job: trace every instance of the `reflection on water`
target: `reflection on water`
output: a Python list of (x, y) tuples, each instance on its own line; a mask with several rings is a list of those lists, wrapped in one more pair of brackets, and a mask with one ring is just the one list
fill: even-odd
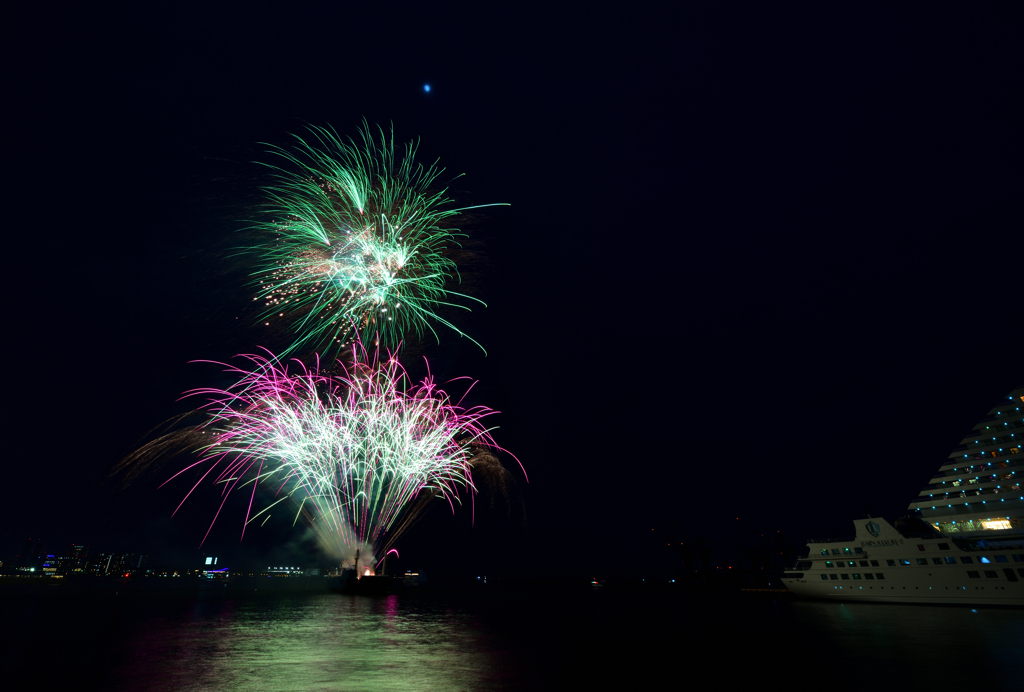
[[(1019, 662), (1024, 651), (1024, 611), (1010, 608), (892, 604), (813, 602), (798, 601), (791, 605), (793, 620), (801, 626), (807, 640), (815, 639), (819, 653), (817, 664), (809, 669), (835, 670), (837, 661), (848, 671), (870, 671), (873, 678), (887, 681), (888, 686), (926, 681), (948, 685), (967, 685), (962, 689), (1023, 690), (1024, 686), (1020, 679)], [(858, 688), (858, 681), (846, 681), (850, 689)]]
[(137, 636), (124, 647), (125, 666), (116, 673), (115, 686), (129, 688), (142, 682), (150, 690), (468, 690), (501, 687), (482, 645), (486, 640), (468, 615), (448, 609), (404, 604), (400, 614), (396, 595), (380, 599), (328, 594), (261, 599), (196, 602), (182, 618), (155, 617), (139, 624)]
[(758, 689), (799, 681), (833, 690), (915, 689), (924, 683), (967, 689), (1021, 690), (1018, 667), (1024, 644), (1024, 610), (887, 604), (794, 602), (708, 591), (591, 589), (540, 584), (529, 587), (428, 590), (376, 598), (309, 592), (261, 594), (219, 593), (170, 594), (166, 592), (111, 594), (66, 591), (32, 595), (0, 591), (0, 670), (10, 677), (30, 676), (51, 689), (88, 686), (111, 690), (472, 690), (662, 689), (713, 683), (728, 689)]

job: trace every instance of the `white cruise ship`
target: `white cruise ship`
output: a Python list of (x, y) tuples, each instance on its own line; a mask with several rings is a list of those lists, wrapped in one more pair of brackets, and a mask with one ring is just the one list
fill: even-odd
[(797, 596), (826, 599), (874, 601), (952, 603), (1024, 606), (1024, 492), (1020, 486), (1024, 471), (1024, 387), (1019, 387), (1002, 400), (968, 435), (909, 506), (911, 515), (892, 524), (879, 516), (854, 521), (855, 535), (852, 539), (808, 542), (809, 555), (783, 574), (783, 583)]

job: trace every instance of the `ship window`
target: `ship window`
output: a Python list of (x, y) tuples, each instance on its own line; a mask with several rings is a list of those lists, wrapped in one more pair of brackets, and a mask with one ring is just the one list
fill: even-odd
[(942, 558), (936, 557), (931, 559), (934, 565), (940, 565), (944, 564)]
[(822, 580), (827, 580), (829, 579), (829, 575), (824, 573), (823, 572), (820, 576)]
[(1003, 571), (1005, 575), (1009, 581), (1014, 582), (1018, 581), (1017, 577), (1011, 568), (1004, 568)]
[(917, 547), (919, 551), (924, 551), (925, 549), (924, 545), (922, 544), (918, 544)]
[(875, 578), (873, 574), (871, 573), (865, 573), (863, 577), (867, 580), (874, 580)]
[(895, 566), (895, 560), (891, 559), (887, 559), (886, 561), (888, 566)]
[(989, 564), (991, 563), (991, 560), (986, 556), (981, 556), (980, 555), (979, 560), (980, 563)]
[(904, 559), (900, 558), (899, 561), (900, 565), (906, 566), (910, 566), (910, 562), (908, 559)]
[(840, 577), (844, 580), (849, 580), (850, 578), (849, 574), (847, 573), (843, 573)]
[(854, 573), (853, 575), (853, 579), (856, 580), (861, 580), (861, 575), (857, 573)]
[(826, 556), (828, 555), (828, 549), (821, 549), (821, 555)]
[(826, 568), (833, 568), (834, 565), (833, 565), (832, 561), (826, 561), (825, 564)]
[(850, 548), (844, 548), (843, 550), (844, 554), (849, 555), (851, 552)]
[(830, 579), (834, 580), (838, 580), (838, 575), (834, 573), (833, 573), (829, 575), (828, 575)]
[(998, 562), (1004, 563), (1008, 562), (1007, 557), (1004, 555), (996, 555), (995, 557), (995, 561)]
[(1024, 554), (1012, 554), (1012, 557), (1015, 562), (1024, 562)]
[(885, 579), (884, 574), (885, 573), (876, 573), (875, 575), (878, 580), (883, 580)]
[(927, 559), (925, 558), (917, 558), (917, 564), (920, 565), (927, 565), (928, 563)]
[(950, 548), (949, 544), (947, 543), (938, 543), (938, 548), (941, 550), (949, 550)]
[(968, 571), (967, 574), (969, 578), (980, 578), (980, 575), (978, 571)]
[(986, 570), (984, 575), (988, 578), (998, 578), (998, 575), (996, 571), (992, 570)]
[(868, 561), (864, 560), (862, 560), (859, 562), (860, 566), (864, 567), (869, 566), (869, 565)]
[(863, 554), (863, 549), (859, 547), (855, 547), (854, 550), (855, 554)]
[(1017, 568), (1017, 571), (1020, 576), (1024, 577), (1024, 568)]
[(832, 554), (837, 556), (841, 554), (840, 553), (839, 549), (832, 549)]
[(848, 561), (848, 565), (851, 567), (855, 567), (857, 566), (855, 561)]
[(836, 567), (840, 568), (844, 568), (846, 566), (844, 561), (836, 561)]
[(963, 556), (965, 557), (961, 557), (961, 563), (965, 564), (969, 564), (973, 563), (973, 559), (972, 558), (968, 556)]
[(956, 558), (954, 557), (946, 557), (944, 561), (948, 564), (956, 564)]
[(878, 560), (870, 560), (871, 566), (879, 566), (879, 564)]

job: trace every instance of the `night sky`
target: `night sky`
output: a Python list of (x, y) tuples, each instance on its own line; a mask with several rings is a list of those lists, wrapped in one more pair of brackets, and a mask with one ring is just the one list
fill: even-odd
[(12, 559), (26, 537), (42, 537), (50, 551), (80, 541), (99, 551), (133, 549), (166, 561), (216, 553), (237, 561), (314, 561), (287, 520), (238, 541), (243, 515), (230, 513), (198, 547), (218, 499), (212, 488), (169, 517), (188, 487), (153, 477), (121, 493), (104, 477), (158, 423), (189, 407), (175, 400), (186, 389), (225, 382), (218, 369), (189, 360), (223, 360), (269, 343), (250, 318), (246, 260), (233, 255), (241, 229), (258, 211), (266, 148), (314, 123), (354, 136), (363, 118), (421, 142), (420, 159), (442, 162), (454, 198), (471, 205), (505, 201), (468, 225), (478, 257), (467, 273), (470, 290), (489, 304), (459, 322), (489, 353), (447, 331), (425, 351), (440, 379), (466, 375), (480, 379), (474, 401), (499, 409), (497, 439), (526, 465), (509, 507), (450, 513), (441, 506), (398, 544), (410, 557), (401, 565), (444, 573), (618, 575), (670, 569), (674, 558), (649, 529), (658, 523), (718, 542), (735, 516), (757, 531), (781, 531), (794, 542), (843, 532), (865, 511), (897, 517), (981, 415), (1024, 379), (1021, 366), (1021, 17), (991, 6), (898, 15), (860, 8), (674, 11), (475, 5), (450, 13), (423, 2), (412, 9), (305, 9), (279, 4), (273, 12), (145, 8), (127, 16), (93, 8), (57, 17), (9, 16), (6, 96), (7, 396), (0, 558)]

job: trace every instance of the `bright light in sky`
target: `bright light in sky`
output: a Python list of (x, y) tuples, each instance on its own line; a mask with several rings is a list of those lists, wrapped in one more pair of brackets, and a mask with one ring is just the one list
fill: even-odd
[(423, 86), (425, 92), (430, 92), (431, 88), (429, 84), (425, 84), (424, 87)]

